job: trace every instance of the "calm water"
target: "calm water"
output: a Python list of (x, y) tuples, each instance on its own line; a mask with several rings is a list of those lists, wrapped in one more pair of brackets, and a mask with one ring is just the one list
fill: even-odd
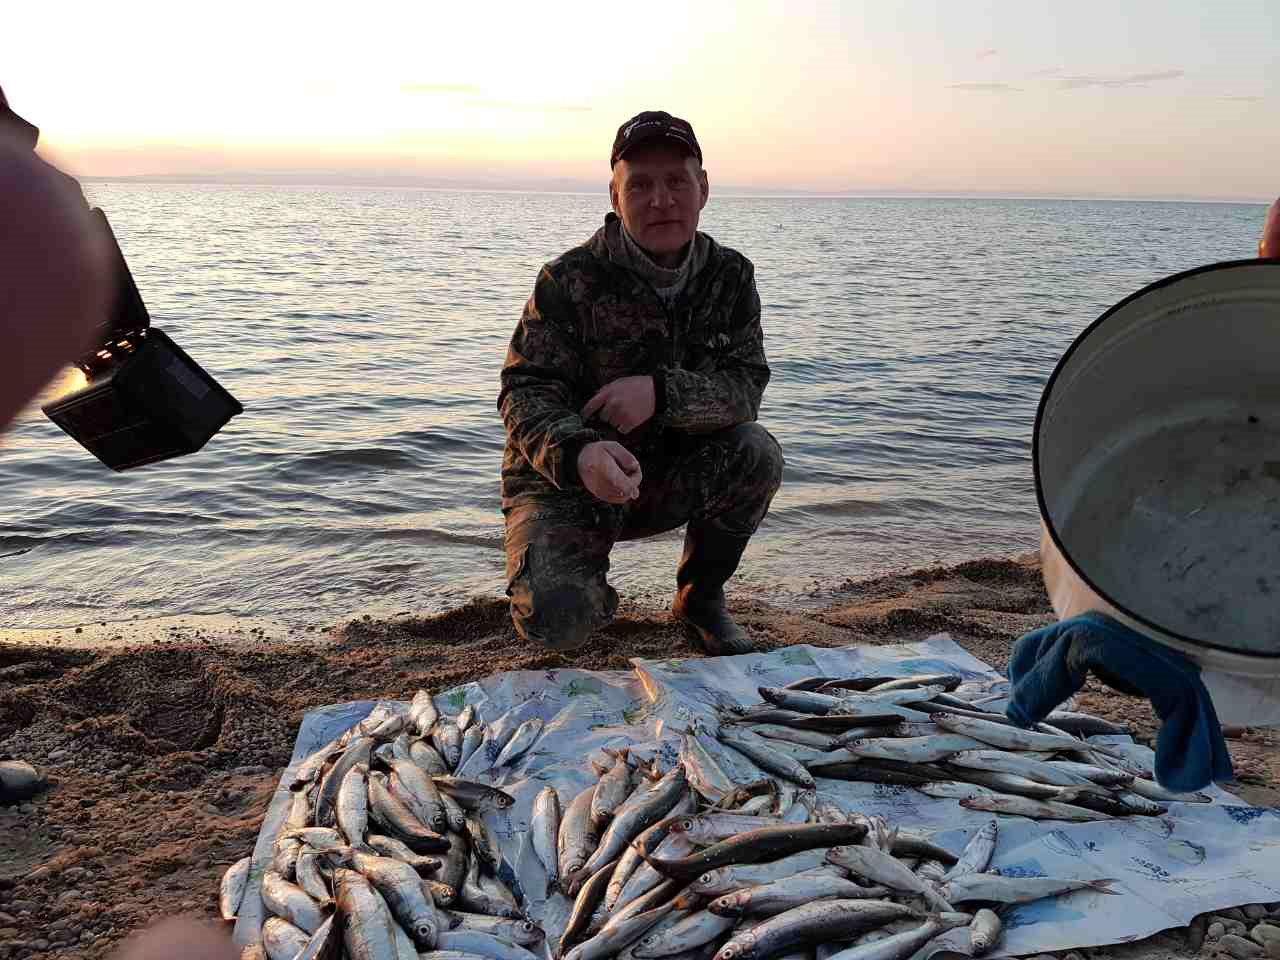
[[(112, 220), (154, 319), (235, 393), (247, 410), (196, 455), (116, 476), (32, 410), (0, 444), (0, 622), (8, 626), (42, 626), (185, 613), (224, 613), (320, 623), (355, 614), (437, 609), (503, 590), (498, 474), (503, 434), (494, 404), (504, 347), (541, 263), (591, 234), (607, 210), (605, 197), (305, 188), (98, 184), (86, 189)], [(1254, 255), (1264, 207), (1248, 205), (1052, 201), (713, 198), (702, 228), (755, 260), (773, 372), (760, 418), (782, 441), (789, 462), (782, 489), (736, 580), (786, 604), (849, 576), (1034, 548), (1038, 536), (1030, 458), (1031, 427), (1041, 388), (1066, 345), (1103, 310), (1150, 280), (1206, 262)], [(676, 535), (616, 550), (613, 580), (625, 593), (656, 599), (669, 591), (679, 542)]]

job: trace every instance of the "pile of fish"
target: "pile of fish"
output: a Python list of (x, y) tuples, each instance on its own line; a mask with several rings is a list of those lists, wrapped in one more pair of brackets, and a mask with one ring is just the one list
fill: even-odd
[[(725, 712), (716, 730), (678, 730), (680, 751), (664, 770), (661, 750), (647, 761), (627, 750), (605, 751), (593, 782), (569, 798), (545, 786), (534, 801), (527, 843), (546, 877), (533, 892), (539, 902), (562, 899), (563, 929), (545, 931), (531, 921), (522, 890), (501, 880), (517, 851), (503, 850), (482, 815), (512, 805), (512, 796), (470, 774), (496, 779), (542, 735), (542, 722), (486, 726), (469, 706), (456, 717), (442, 717), (425, 691), (415, 696), (406, 715), (383, 706), (300, 763), (291, 785), (294, 801), (260, 888), (269, 916), (248, 956), (282, 960), (347, 957), (351, 960), (497, 960), (638, 958), (906, 960), (942, 936), (976, 958), (996, 948), (1007, 906), (1084, 890), (1110, 894), (1110, 880), (1005, 876), (986, 871), (997, 841), (997, 820), (987, 822), (957, 855), (912, 832), (821, 799), (818, 778), (857, 779), (908, 785), (983, 811), (1070, 820), (1156, 812), (1164, 793), (1117, 750), (1076, 739), (1071, 733), (1116, 731), (1097, 718), (1063, 713), (1038, 730), (1020, 730), (959, 693), (959, 677), (813, 678), (782, 688), (761, 688), (762, 704)], [(220, 900), (224, 919), (235, 919), (249, 878), (248, 857), (226, 871)]]

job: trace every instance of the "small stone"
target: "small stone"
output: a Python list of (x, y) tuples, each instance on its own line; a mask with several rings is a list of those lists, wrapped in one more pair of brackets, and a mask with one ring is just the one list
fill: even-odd
[(38, 952), (43, 952), (48, 950), (50, 946), (49, 941), (44, 939), (36, 939), (38, 940), (32, 941), (30, 945), (32, 949)]
[(1227, 934), (1220, 939), (1220, 946), (1238, 960), (1249, 960), (1263, 956), (1265, 952), (1262, 946), (1249, 939), (1233, 934)]
[(1250, 935), (1259, 942), (1264, 944), (1269, 940), (1280, 940), (1280, 927), (1274, 925), (1269, 923), (1259, 923), (1252, 928)]
[(1267, 914), (1267, 908), (1261, 904), (1250, 904), (1241, 908), (1246, 917), (1251, 920), (1262, 920)]
[(1233, 935), (1243, 937), (1248, 936), (1248, 925), (1238, 920), (1228, 918), (1223, 921), (1227, 935)]
[(48, 755), (48, 759), (51, 761), (57, 761), (63, 759), (69, 755), (69, 750), (64, 748), (51, 751)]
[(1243, 922), (1247, 919), (1241, 908), (1230, 908), (1217, 911), (1217, 913), (1220, 917), (1232, 919)]
[(1226, 931), (1222, 922), (1216, 920), (1208, 925), (1206, 932), (1206, 940), (1211, 942), (1219, 940), (1225, 935)]

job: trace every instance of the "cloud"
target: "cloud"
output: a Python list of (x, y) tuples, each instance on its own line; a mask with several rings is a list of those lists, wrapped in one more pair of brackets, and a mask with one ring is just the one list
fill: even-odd
[(452, 95), (457, 94), (474, 95), (482, 93), (481, 88), (475, 85), (442, 83), (411, 83), (407, 82), (401, 84), (401, 91), (410, 94), (441, 95)]
[(1056, 77), (1060, 75), (1062, 71), (1062, 67), (1055, 67), (1053, 68), (1048, 68), (1035, 71), (1027, 76), (1034, 78), (1043, 77)]
[(536, 113), (563, 112), (578, 113), (589, 112), (593, 109), (587, 105), (543, 103), (523, 103), (483, 98), (477, 98), (466, 101), (467, 105), (517, 112), (532, 112)]
[(1116, 77), (1103, 77), (1091, 75), (1059, 75), (1062, 89), (1105, 88), (1141, 88), (1149, 86), (1153, 82), (1180, 78), (1186, 74), (1184, 70), (1168, 70), (1155, 72), (1139, 73)]
[(963, 83), (951, 84), (947, 87), (951, 89), (990, 93), (1004, 93), (1019, 92), (1023, 89), (1006, 83), (994, 82), (974, 82), (972, 83)]
[(977, 59), (981, 60), (995, 55), (999, 52), (996, 48), (985, 48), (977, 52)]
[(1232, 102), (1261, 102), (1264, 98), (1260, 96), (1244, 95), (1222, 95), (1217, 99)]

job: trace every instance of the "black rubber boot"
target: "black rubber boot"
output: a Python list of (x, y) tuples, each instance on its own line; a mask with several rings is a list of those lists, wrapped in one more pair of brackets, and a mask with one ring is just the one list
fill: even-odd
[(672, 608), (672, 615), (684, 625), (694, 646), (701, 651), (713, 656), (751, 653), (756, 648), (726, 611), (723, 587), (735, 571), (750, 538), (728, 534), (707, 525), (690, 523), (687, 527), (683, 554), (677, 572), (677, 592)]

